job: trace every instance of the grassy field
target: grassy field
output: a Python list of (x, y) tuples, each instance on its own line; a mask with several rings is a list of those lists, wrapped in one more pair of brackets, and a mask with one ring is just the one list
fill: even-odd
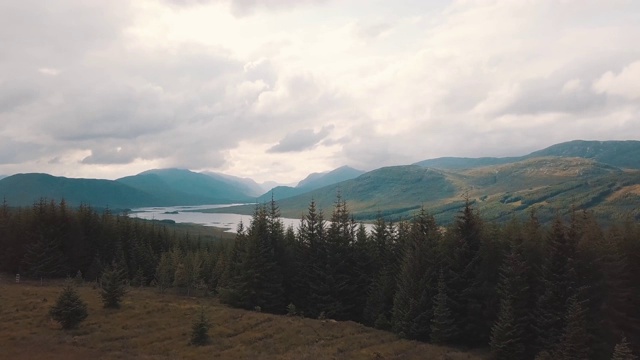
[[(84, 285), (78, 289), (82, 299), (88, 303), (89, 317), (76, 329), (64, 332), (47, 314), (61, 290), (62, 283), (45, 284), (33, 283), (15, 284), (12, 276), (2, 274), (0, 280), (0, 359), (263, 359), (482, 359), (484, 355), (400, 339), (391, 333), (374, 330), (352, 322), (339, 322), (272, 315), (229, 308), (221, 304), (214, 298), (193, 298), (169, 294), (160, 294), (153, 289), (132, 289), (125, 298), (122, 308), (118, 310), (103, 309), (98, 292), (92, 285)], [(212, 324), (209, 334), (212, 339), (210, 346), (197, 347), (188, 345), (192, 323), (201, 306), (205, 307), (207, 315)]]

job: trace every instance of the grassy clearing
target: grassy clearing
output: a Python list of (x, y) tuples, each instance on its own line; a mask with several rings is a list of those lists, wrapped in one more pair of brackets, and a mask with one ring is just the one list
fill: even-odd
[[(88, 284), (79, 288), (79, 294), (88, 304), (89, 317), (76, 330), (64, 331), (46, 314), (62, 289), (62, 284), (50, 284), (42, 286), (38, 283), (15, 284), (9, 276), (3, 274), (0, 283), (0, 358), (17, 359), (225, 359), (482, 359), (482, 355), (400, 339), (390, 333), (374, 330), (352, 322), (325, 321), (273, 315), (228, 308), (213, 298), (192, 298), (169, 294), (160, 294), (152, 289), (132, 289), (126, 296), (120, 310), (103, 309), (97, 289)], [(188, 345), (191, 326), (202, 304), (213, 327), (208, 331), (212, 341), (209, 346), (197, 347)]]

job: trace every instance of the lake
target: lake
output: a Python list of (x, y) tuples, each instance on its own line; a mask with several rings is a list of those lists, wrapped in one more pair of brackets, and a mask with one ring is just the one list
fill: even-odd
[[(178, 223), (191, 223), (227, 229), (227, 232), (236, 232), (237, 227), (240, 222), (244, 223), (245, 228), (249, 226), (252, 217), (249, 215), (243, 215), (228, 213), (207, 213), (199, 212), (199, 210), (228, 207), (243, 204), (226, 204), (222, 205), (177, 206), (163, 207), (148, 207), (132, 209), (128, 216), (133, 217), (150, 220), (172, 220)], [(300, 223), (300, 219), (281, 218), (286, 228), (291, 225), (297, 230)]]

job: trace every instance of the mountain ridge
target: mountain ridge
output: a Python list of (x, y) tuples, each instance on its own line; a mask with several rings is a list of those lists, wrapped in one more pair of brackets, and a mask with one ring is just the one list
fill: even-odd
[[(548, 219), (558, 212), (573, 208), (594, 211), (604, 221), (623, 216), (640, 217), (640, 147), (640, 141), (591, 141), (577, 140), (551, 146), (520, 157), (492, 158), (459, 158), (451, 157), (431, 159), (409, 165), (400, 165), (380, 168), (364, 173), (349, 167), (341, 167), (327, 173), (311, 174), (294, 187), (279, 186), (259, 197), (249, 195), (251, 182), (245, 179), (220, 174), (198, 173), (183, 169), (155, 169), (115, 180), (83, 179), (72, 179), (44, 174), (17, 174), (0, 180), (0, 195), (13, 205), (28, 206), (42, 197), (57, 199), (63, 198), (70, 203), (82, 202), (101, 205), (127, 207), (190, 205), (249, 202), (267, 202), (273, 199), (277, 200), (283, 214), (288, 217), (299, 217), (306, 209), (312, 198), (327, 211), (331, 209), (338, 193), (346, 201), (357, 219), (369, 220), (382, 216), (392, 220), (410, 217), (413, 212), (423, 206), (440, 220), (452, 219), (467, 198), (490, 220), (506, 220), (513, 216), (523, 216), (534, 210), (542, 218)], [(255, 208), (251, 206), (223, 210), (251, 214)]]

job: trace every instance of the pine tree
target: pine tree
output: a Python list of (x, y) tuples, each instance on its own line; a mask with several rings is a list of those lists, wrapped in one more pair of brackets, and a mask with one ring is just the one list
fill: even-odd
[(323, 313), (326, 317), (339, 320), (353, 319), (357, 317), (356, 312), (362, 310), (356, 308), (358, 295), (356, 286), (358, 275), (353, 266), (354, 259), (352, 245), (355, 241), (355, 223), (351, 217), (345, 202), (338, 196), (331, 218), (331, 222), (326, 233), (325, 241), (320, 245), (314, 261), (313, 278), (310, 284), (310, 302), (317, 314)]
[(398, 278), (397, 290), (394, 298), (393, 309), (393, 331), (410, 339), (428, 340), (430, 331), (430, 321), (433, 314), (433, 306), (432, 301), (437, 292), (436, 284), (437, 280), (436, 270), (437, 266), (437, 257), (435, 251), (440, 235), (434, 218), (428, 214), (422, 209), (412, 222), (409, 237), (405, 245), (405, 252)]
[(293, 303), (307, 315), (313, 317), (317, 317), (322, 310), (317, 300), (322, 297), (320, 284), (324, 281), (324, 268), (326, 261), (326, 232), (324, 216), (322, 211), (317, 208), (314, 200), (312, 200), (309, 205), (307, 213), (303, 215), (300, 223), (295, 250), (298, 272), (294, 279), (295, 284), (292, 299)]
[(192, 329), (190, 343), (191, 345), (200, 346), (207, 345), (210, 341), (208, 333), (209, 327), (210, 329), (210, 324), (205, 312), (205, 308), (202, 307), (197, 317), (192, 326)]
[[(259, 308), (265, 311), (275, 313), (283, 313), (285, 309), (285, 301), (283, 285), (283, 276), (277, 261), (276, 250), (278, 240), (275, 240), (273, 234), (269, 232), (270, 228), (268, 213), (265, 206), (257, 206), (246, 234), (239, 232), (232, 250), (229, 272), (229, 281), (222, 293), (223, 301), (235, 306), (247, 309)], [(284, 235), (280, 233), (277, 237), (281, 239)]]
[(571, 263), (575, 257), (575, 249), (567, 238), (564, 224), (560, 218), (555, 219), (548, 237), (548, 247), (547, 260), (542, 269), (542, 284), (541, 294), (536, 305), (534, 327), (537, 337), (538, 350), (552, 351), (562, 336), (562, 332), (565, 325), (565, 315), (569, 298), (577, 291), (575, 281), (575, 274)]
[(611, 360), (636, 360), (638, 357), (634, 355), (632, 351), (629, 343), (624, 336), (621, 341), (617, 344), (615, 346), (613, 354)]
[(127, 292), (124, 273), (122, 268), (114, 262), (111, 266), (103, 271), (100, 282), (101, 290), (101, 296), (104, 308), (119, 308), (122, 299)]
[(501, 278), (499, 286), (500, 306), (498, 317), (491, 330), (490, 346), (494, 355), (497, 360), (526, 359), (529, 322), (528, 306), (529, 300), (529, 289), (526, 276), (529, 270), (519, 253), (518, 248), (514, 247), (510, 255), (506, 258), (501, 270)]
[(590, 351), (589, 345), (590, 343), (585, 316), (586, 311), (583, 303), (578, 300), (577, 296), (572, 296), (569, 300), (567, 311), (565, 318), (566, 325), (560, 342), (555, 353), (556, 359), (561, 360), (580, 360), (589, 359)]
[(467, 344), (477, 346), (488, 343), (491, 323), (487, 316), (487, 295), (491, 290), (492, 284), (487, 283), (487, 272), (484, 267), (487, 263), (482, 255), (490, 253), (487, 249), (483, 248), (483, 224), (480, 218), (474, 211), (470, 200), (466, 199), (465, 206), (456, 219), (451, 229), (447, 233), (447, 240), (449, 249), (448, 260), (452, 262), (449, 269), (451, 273), (449, 284), (451, 291), (450, 296), (454, 302), (451, 307), (459, 329), (461, 338)]
[(444, 273), (441, 269), (438, 284), (438, 292), (434, 298), (433, 313), (433, 317), (431, 320), (430, 325), (431, 335), (430, 333), (431, 342), (438, 344), (448, 344), (455, 340), (459, 335), (459, 331), (455, 323), (455, 320), (450, 309), (450, 301), (448, 296)]
[(160, 260), (156, 268), (155, 276), (155, 280), (159, 290), (163, 293), (172, 286), (173, 282), (173, 278), (175, 271), (173, 268), (171, 259), (169, 253), (165, 251), (161, 256)]
[(64, 330), (74, 328), (88, 316), (86, 303), (81, 300), (74, 287), (69, 282), (64, 288), (62, 292), (57, 299), (53, 307), (50, 309), (49, 314), (54, 320), (60, 323)]
[(35, 242), (26, 246), (26, 251), (22, 262), (23, 266), (27, 270), (27, 274), (34, 278), (55, 278), (67, 275), (68, 269), (68, 259), (61, 249), (59, 242), (53, 239), (45, 239), (43, 238)]

